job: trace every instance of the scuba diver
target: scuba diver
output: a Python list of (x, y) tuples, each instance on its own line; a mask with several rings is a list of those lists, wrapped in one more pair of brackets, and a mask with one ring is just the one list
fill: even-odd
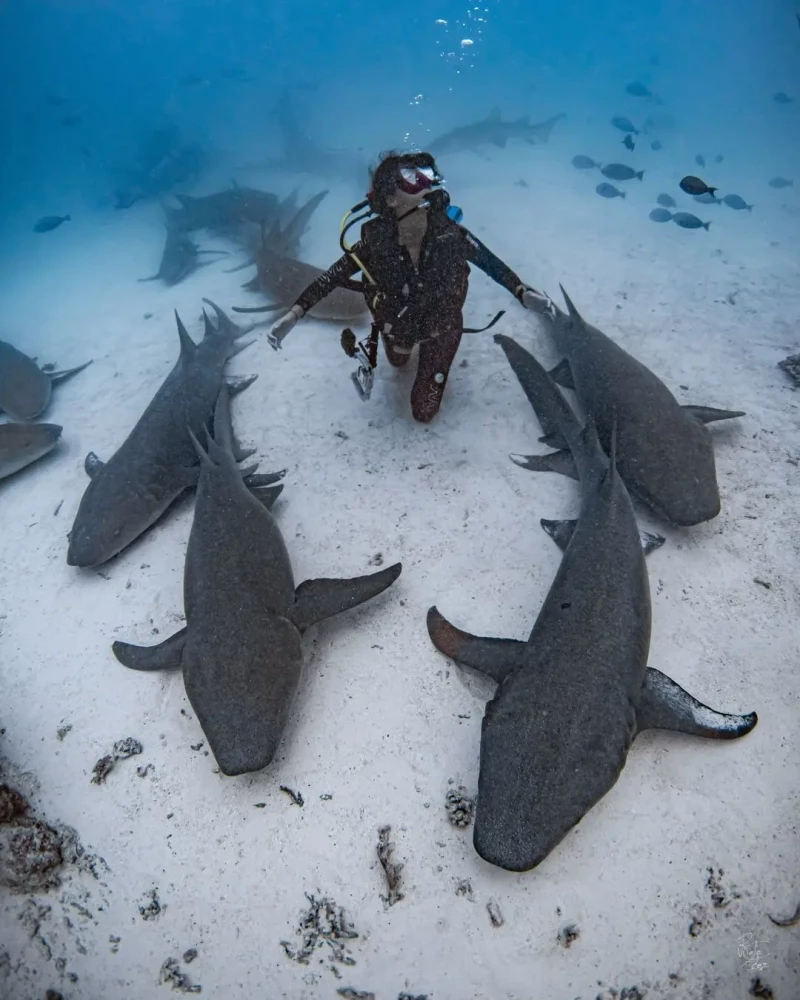
[[(408, 153), (384, 152), (377, 167), (371, 171), (371, 188), (366, 200), (353, 207), (343, 219), (340, 243), (345, 253), (300, 294), (295, 304), (271, 328), (268, 339), (275, 351), (300, 318), (338, 286), (362, 291), (374, 320), (368, 341), (359, 344), (349, 328), (342, 333), (342, 345), (348, 355), (360, 361), (359, 371), (352, 376), (363, 399), (369, 399), (380, 337), (390, 364), (399, 368), (408, 362), (415, 344), (419, 345), (418, 369), (411, 393), (412, 414), (417, 421), (428, 423), (439, 410), (448, 375), (464, 332), (482, 332), (464, 328), (462, 312), (468, 289), (469, 263), (473, 263), (514, 295), (524, 307), (555, 317), (555, 307), (547, 295), (533, 290), (460, 223), (461, 210), (451, 204), (433, 157), (427, 152)], [(360, 240), (350, 247), (345, 242), (346, 231), (363, 219)], [(359, 270), (364, 275), (361, 281), (351, 280)], [(484, 330), (504, 315), (501, 310)]]

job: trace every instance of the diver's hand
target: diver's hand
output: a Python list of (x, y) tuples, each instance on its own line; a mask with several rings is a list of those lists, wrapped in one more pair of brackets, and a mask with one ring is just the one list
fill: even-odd
[(522, 294), (521, 300), (524, 307), (540, 314), (545, 315), (551, 320), (555, 319), (556, 313), (556, 309), (555, 305), (546, 293), (537, 291), (527, 287)]
[(270, 345), (275, 351), (281, 349), (281, 342), (289, 333), (304, 314), (304, 311), (301, 306), (295, 305), (274, 324), (270, 330), (267, 338)]

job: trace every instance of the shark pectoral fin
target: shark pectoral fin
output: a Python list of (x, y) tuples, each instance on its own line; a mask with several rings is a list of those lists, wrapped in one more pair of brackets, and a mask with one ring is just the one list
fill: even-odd
[(231, 398), (246, 390), (258, 377), (257, 373), (255, 375), (236, 377), (229, 377), (225, 379), (229, 397)]
[(187, 635), (187, 628), (185, 627), (156, 646), (148, 647), (139, 646), (124, 642), (116, 641), (112, 644), (112, 650), (117, 659), (128, 668), (141, 671), (151, 671), (167, 669), (179, 669), (182, 664), (182, 657)]
[(703, 423), (706, 424), (718, 421), (730, 419), (746, 415), (744, 411), (731, 411), (696, 405), (682, 405), (681, 409), (688, 412)]
[(640, 530), (639, 534), (645, 556), (649, 555), (653, 551), (661, 547), (665, 541), (665, 537), (658, 534)]
[(573, 375), (568, 361), (565, 357), (551, 370), (547, 374), (558, 384), (565, 388), (575, 390)]
[(341, 612), (351, 609), (375, 597), (388, 588), (400, 576), (402, 565), (397, 563), (376, 573), (350, 579), (316, 579), (306, 580), (297, 587), (295, 594), (295, 602), (287, 615), (301, 632), (315, 624)]
[[(540, 523), (545, 532), (552, 538), (561, 551), (565, 551), (570, 542), (575, 529), (578, 523), (578, 519), (568, 520), (553, 520), (541, 519)], [(665, 543), (664, 536), (640, 530), (639, 534), (643, 550), (646, 556)]]
[(756, 713), (741, 715), (720, 713), (701, 703), (664, 674), (653, 668), (648, 667), (639, 702), (636, 708), (637, 732), (654, 728), (671, 730), (691, 735), (717, 739), (732, 739), (745, 735), (753, 729), (758, 721)]
[(250, 491), (254, 497), (260, 501), (267, 510), (270, 510), (280, 494), (281, 494), (284, 488), (284, 484), (279, 484), (271, 486), (251, 488)]
[(579, 478), (572, 454), (569, 450), (563, 449), (544, 455), (526, 455), (510, 454), (511, 460), (521, 467), (533, 472), (555, 472), (576, 480)]
[(434, 606), (429, 609), (427, 616), (427, 627), (432, 642), (439, 651), (459, 663), (468, 666), (485, 674), (499, 683), (510, 673), (520, 667), (523, 661), (523, 654), (527, 644), (521, 641), (509, 639), (479, 637), (460, 630), (447, 621)]
[(86, 457), (84, 463), (84, 470), (91, 480), (105, 465), (94, 452), (89, 452)]
[(79, 373), (89, 366), (93, 362), (90, 360), (85, 363), (72, 369), (50, 372), (48, 373), (51, 383), (61, 382)]
[(540, 519), (540, 524), (543, 529), (554, 541), (561, 551), (565, 551), (570, 542), (575, 529), (578, 523), (577, 519), (569, 520), (556, 520)]
[(272, 473), (247, 474), (243, 479), (245, 485), (251, 488), (271, 485), (284, 478), (287, 470), (283, 469)]

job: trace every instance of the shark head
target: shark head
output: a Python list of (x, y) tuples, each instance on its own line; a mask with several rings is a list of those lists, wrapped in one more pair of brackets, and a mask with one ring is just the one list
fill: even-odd
[(657, 453), (643, 449), (639, 452), (640, 460), (635, 470), (622, 469), (622, 473), (634, 493), (664, 519), (679, 527), (689, 527), (715, 518), (720, 513), (721, 505), (717, 481), (712, 437), (707, 428), (688, 413), (683, 420), (675, 424), (673, 436), (662, 446), (669, 449), (669, 454)]
[(0, 426), (0, 480), (13, 474), (42, 457), (55, 447), (61, 435), (62, 427), (52, 424), (24, 424), (6, 423)]
[(69, 538), (67, 565), (85, 568), (101, 565), (114, 557), (130, 544), (159, 517), (163, 509), (155, 505), (152, 497), (145, 493), (141, 496), (131, 489), (126, 476), (103, 474), (108, 467), (98, 463), (90, 473), (93, 477), (82, 498)]

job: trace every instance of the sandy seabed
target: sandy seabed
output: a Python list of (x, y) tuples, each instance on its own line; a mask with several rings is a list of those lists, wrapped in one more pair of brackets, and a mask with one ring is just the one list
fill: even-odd
[[(413, 375), (380, 363), (371, 402), (358, 400), (336, 326), (304, 321), (275, 355), (262, 335), (228, 367), (260, 378), (232, 404), (235, 430), (268, 470), (289, 467), (276, 512), (297, 577), (357, 575), (402, 559), (403, 575), (384, 596), (307, 634), (305, 678), (277, 760), (263, 772), (232, 779), (218, 774), (178, 675), (128, 672), (110, 654), (114, 638), (153, 643), (179, 626), (192, 500), (182, 501), (136, 544), (96, 572), (66, 566), (66, 537), (86, 483), (82, 460), (90, 449), (105, 459), (118, 447), (177, 358), (176, 308), (197, 337), (203, 295), (225, 307), (250, 301), (224, 263), (207, 266), (173, 290), (133, 280), (153, 272), (161, 241), (157, 205), (79, 219), (46, 239), (29, 237), (3, 278), (3, 336), (42, 361), (94, 365), (56, 391), (45, 418), (65, 426), (56, 452), (1, 485), (0, 671), (3, 774), (49, 823), (72, 826), (88, 854), (50, 892), (0, 895), (0, 997), (33, 1000), (57, 989), (68, 1000), (148, 1000), (199, 985), (208, 997), (332, 998), (347, 987), (392, 1000), (402, 993), (438, 1000), (736, 1000), (759, 995), (791, 1000), (800, 995), (800, 929), (773, 925), (800, 904), (798, 821), (800, 397), (775, 363), (799, 348), (800, 276), (797, 193), (772, 191), (753, 214), (709, 206), (710, 233), (650, 223), (658, 180), (631, 187), (627, 201), (602, 201), (582, 174), (565, 172), (563, 154), (533, 152), (495, 161), (489, 186), (477, 159), (454, 165), (448, 180), (470, 228), (531, 283), (557, 296), (560, 280), (584, 315), (655, 371), (683, 402), (746, 410), (747, 417), (713, 427), (723, 513), (691, 530), (669, 528), (639, 510), (642, 527), (667, 534), (667, 543), (649, 558), (654, 623), (650, 662), (716, 709), (760, 715), (753, 734), (728, 744), (651, 731), (637, 739), (619, 782), (535, 872), (519, 875), (492, 868), (477, 857), (467, 831), (448, 823), (445, 794), (460, 785), (476, 791), (481, 717), (492, 684), (459, 669), (432, 648), (424, 624), (429, 605), (476, 634), (526, 637), (557, 568), (560, 555), (538, 521), (575, 515), (576, 484), (513, 466), (507, 453), (538, 451), (539, 426), (502, 352), (488, 334), (465, 336), (439, 417), (427, 428), (412, 422), (407, 400)], [(506, 306), (500, 329), (555, 363), (544, 328), (480, 273), (473, 276), (466, 321), (477, 326)], [(295, 959), (309, 896), (335, 901), (357, 936), (319, 944), (305, 965)], [(321, 265), (336, 258), (336, 221), (353, 195), (334, 188), (312, 222), (305, 257)], [(379, 827), (389, 824), (404, 898), (389, 908), (376, 848)], [(119, 762), (103, 784), (91, 783), (94, 763), (127, 736), (142, 742), (143, 754)], [(280, 785), (303, 794), (299, 808)]]

